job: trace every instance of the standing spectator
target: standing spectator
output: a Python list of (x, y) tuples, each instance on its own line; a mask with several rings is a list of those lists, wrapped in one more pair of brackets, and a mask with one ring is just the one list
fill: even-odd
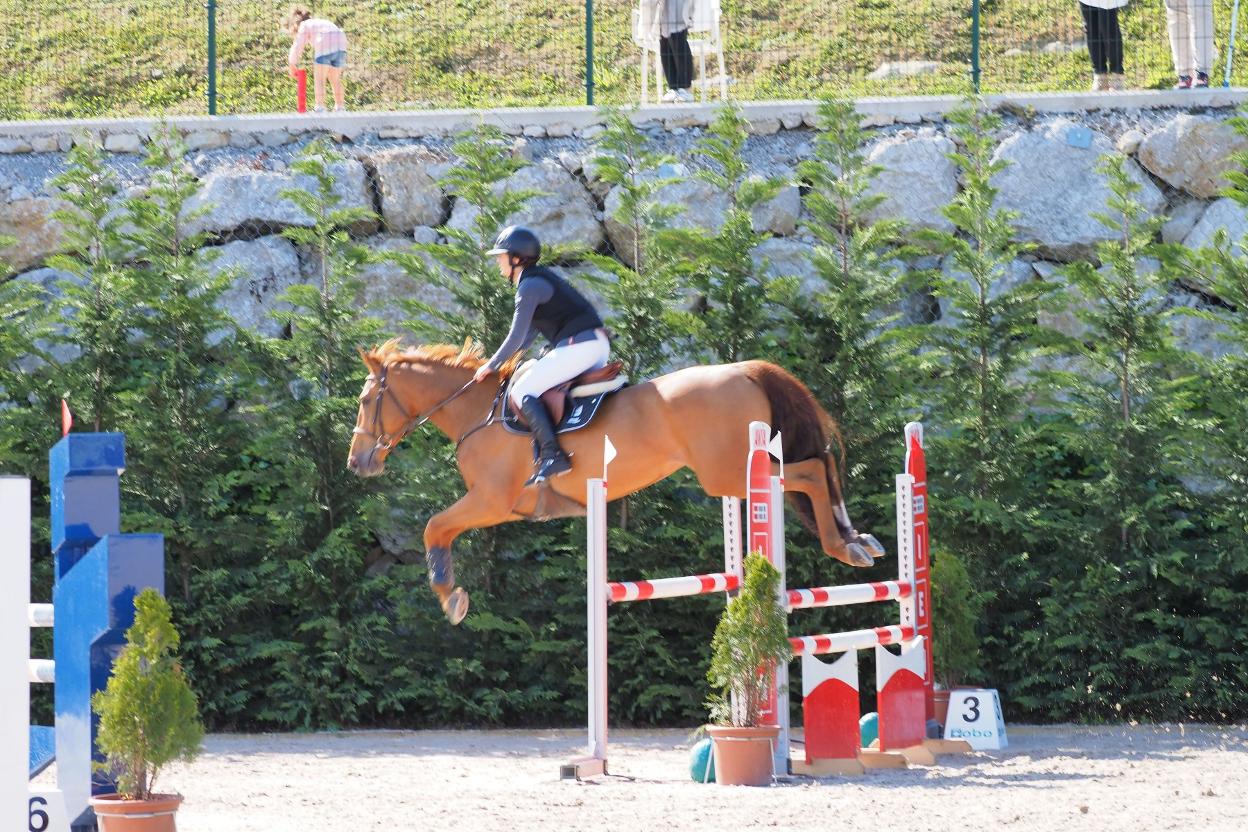
[(1125, 78), (1123, 72), (1123, 43), (1118, 17), (1118, 9), (1126, 5), (1127, 0), (1079, 0), (1093, 72), (1092, 91), (1119, 91), (1125, 88)]
[(642, 19), (649, 22), (649, 33), (652, 38), (657, 31), (660, 45), (660, 58), (668, 88), (662, 98), (663, 102), (691, 102), (695, 100), (690, 90), (693, 73), (693, 59), (688, 40), (688, 31), (694, 20), (694, 0), (640, 0), (642, 8)]
[(327, 79), (332, 88), (335, 102), (335, 111), (343, 111), (345, 96), (342, 76), (346, 63), (347, 43), (345, 33), (335, 24), (327, 20), (313, 17), (306, 8), (295, 6), (285, 18), (284, 27), (294, 40), (288, 58), (288, 74), (295, 78), (296, 67), (303, 51), (309, 43), (313, 46), (314, 58), (314, 112), (325, 112), (325, 84)]
[(1197, 88), (1207, 88), (1214, 54), (1212, 0), (1165, 0), (1169, 37), (1178, 82), (1174, 85), (1176, 89)]

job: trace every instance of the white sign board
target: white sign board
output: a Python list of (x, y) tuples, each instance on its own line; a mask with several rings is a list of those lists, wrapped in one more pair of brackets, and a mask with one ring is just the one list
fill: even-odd
[(950, 692), (949, 709), (945, 724), (944, 739), (967, 741), (974, 750), (997, 750), (1005, 748), (1008, 744), (999, 696), (995, 689), (955, 689)]

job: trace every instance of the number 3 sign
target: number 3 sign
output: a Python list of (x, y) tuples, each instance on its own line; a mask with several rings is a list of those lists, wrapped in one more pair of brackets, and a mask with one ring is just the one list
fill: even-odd
[(1008, 743), (999, 697), (996, 689), (953, 689), (950, 694), (950, 701), (943, 739), (967, 741), (974, 750), (998, 750), (1007, 747)]

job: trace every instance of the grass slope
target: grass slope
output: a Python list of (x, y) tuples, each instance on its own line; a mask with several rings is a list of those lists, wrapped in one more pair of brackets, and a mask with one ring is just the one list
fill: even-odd
[[(316, 11), (338, 21), (350, 36), (349, 105), (357, 109), (401, 109), (454, 106), (562, 105), (584, 103), (585, 9), (579, 0), (360, 0), (350, 3), (308, 3)], [(207, 15), (203, 0), (75, 0), (32, 2), (0, 0), (0, 119), (207, 112)], [(824, 94), (879, 95), (966, 93), (969, 89), (971, 0), (723, 0), (726, 59), (737, 99), (805, 98)], [(1090, 72), (1086, 51), (1045, 51), (1084, 39), (1076, 0), (984, 0), (981, 51), (983, 91), (1086, 89)], [(277, 28), (287, 4), (243, 0), (217, 0), (219, 113), (293, 110), (293, 85), (283, 71), (289, 38)], [(638, 96), (638, 51), (631, 41), (632, 0), (597, 0), (593, 7), (596, 102), (624, 104)], [(1138, 0), (1122, 11), (1128, 79), (1136, 87), (1169, 86), (1171, 71), (1162, 0)], [(935, 72), (878, 80), (866, 77), (884, 61), (935, 61)], [(1229, 31), (1230, 0), (1214, 0), (1217, 32)]]

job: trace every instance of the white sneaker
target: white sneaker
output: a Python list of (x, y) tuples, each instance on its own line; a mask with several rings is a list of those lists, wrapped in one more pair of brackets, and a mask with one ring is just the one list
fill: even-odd
[(695, 98), (689, 89), (681, 89), (676, 91), (675, 96), (675, 101), (682, 103), (691, 103), (695, 102)]
[(661, 98), (661, 101), (665, 103), (672, 103), (676, 101), (678, 97), (678, 91), (670, 89), (665, 92)]

